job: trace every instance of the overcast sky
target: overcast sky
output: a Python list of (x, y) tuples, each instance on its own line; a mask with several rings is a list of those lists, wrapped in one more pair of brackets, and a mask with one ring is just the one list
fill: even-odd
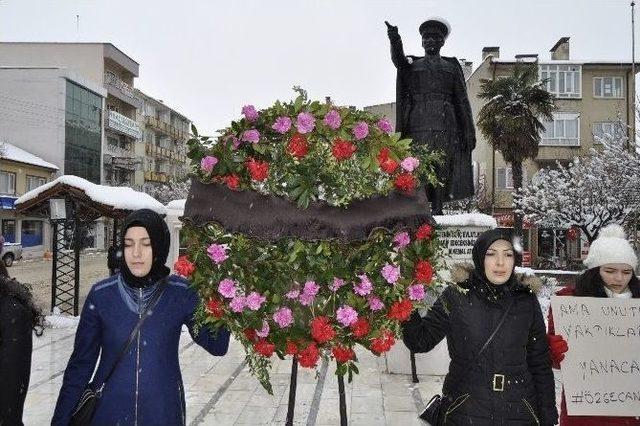
[[(549, 59), (549, 50), (561, 36), (571, 36), (571, 59), (631, 60), (631, 9), (629, 0), (423, 0), (419, 1), (365, 0), (172, 0), (0, 0), (0, 41), (93, 42), (111, 42), (140, 64), (140, 76), (135, 83), (138, 88), (168, 104), (187, 116), (205, 133), (227, 126), (245, 104), (253, 104), (260, 108), (268, 106), (278, 99), (287, 100), (293, 98), (292, 85), (300, 85), (308, 91), (311, 98), (321, 100), (330, 95), (337, 104), (362, 106), (390, 102), (395, 97), (395, 70), (390, 60), (385, 19), (398, 26), (407, 54), (423, 55), (417, 28), (426, 18), (434, 15), (447, 18), (453, 30), (441, 54), (470, 60), (478, 66), (483, 46), (501, 46), (501, 58), (510, 58), (519, 53), (539, 53), (541, 59)], [(80, 16), (79, 32), (76, 23), (76, 15)]]

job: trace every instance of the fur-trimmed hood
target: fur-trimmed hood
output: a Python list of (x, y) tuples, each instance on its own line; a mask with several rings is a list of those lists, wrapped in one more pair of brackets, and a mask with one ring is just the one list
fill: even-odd
[[(466, 282), (472, 276), (474, 269), (473, 264), (468, 262), (461, 262), (453, 265), (450, 272), (452, 280), (456, 283), (459, 284)], [(542, 286), (542, 281), (538, 276), (517, 272), (515, 274), (517, 283), (526, 288), (530, 289), (533, 293), (538, 294)]]

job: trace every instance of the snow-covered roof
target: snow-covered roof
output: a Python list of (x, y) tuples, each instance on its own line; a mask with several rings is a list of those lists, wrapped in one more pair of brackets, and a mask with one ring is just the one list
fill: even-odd
[(144, 208), (150, 209), (160, 214), (166, 214), (167, 210), (164, 205), (146, 193), (139, 192), (127, 187), (114, 187), (94, 184), (82, 178), (72, 175), (64, 175), (51, 182), (36, 188), (26, 193), (17, 199), (15, 203), (17, 205), (35, 198), (40, 194), (58, 184), (65, 184), (82, 190), (91, 200), (117, 209), (128, 210), (136, 210)]
[(495, 228), (497, 227), (497, 222), (495, 218), (489, 215), (478, 213), (463, 213), (465, 214), (445, 215), (437, 215), (433, 217), (437, 224), (443, 226), (473, 226)]
[(12, 161), (36, 166), (46, 168), (52, 170), (59, 170), (59, 167), (46, 161), (41, 158), (26, 151), (12, 144), (4, 142), (6, 143), (0, 143), (0, 158)]

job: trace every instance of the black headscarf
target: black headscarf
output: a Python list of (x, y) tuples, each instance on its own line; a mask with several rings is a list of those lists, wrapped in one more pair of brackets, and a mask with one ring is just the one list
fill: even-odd
[[(486, 253), (490, 246), (497, 240), (505, 240), (509, 242), (513, 245), (513, 237), (512, 230), (507, 228), (496, 228), (483, 232), (477, 239), (472, 250), (472, 255), (474, 266), (474, 276), (486, 284), (490, 284), (486, 276), (484, 268), (484, 261)], [(511, 283), (514, 279), (513, 270), (508, 283)], [(516, 257), (516, 261), (521, 254), (514, 250), (514, 254)]]
[[(169, 254), (170, 242), (170, 233), (168, 227), (162, 217), (157, 213), (148, 209), (140, 209), (128, 215), (123, 224), (120, 245), (123, 251), (120, 260), (120, 271), (126, 283), (133, 287), (145, 287), (153, 284), (170, 274), (170, 269), (164, 265)], [(145, 277), (137, 277), (131, 273), (126, 263), (124, 252), (124, 238), (128, 229), (135, 226), (140, 226), (145, 228), (149, 236), (151, 242), (153, 261), (150, 272)]]

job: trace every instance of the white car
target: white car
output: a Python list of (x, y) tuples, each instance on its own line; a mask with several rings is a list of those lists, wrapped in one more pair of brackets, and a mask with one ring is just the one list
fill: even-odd
[(2, 252), (0, 254), (0, 258), (4, 263), (6, 267), (12, 266), (13, 262), (17, 260), (21, 259), (23, 250), (21, 244), (17, 243), (9, 243), (5, 242), (3, 246)]

